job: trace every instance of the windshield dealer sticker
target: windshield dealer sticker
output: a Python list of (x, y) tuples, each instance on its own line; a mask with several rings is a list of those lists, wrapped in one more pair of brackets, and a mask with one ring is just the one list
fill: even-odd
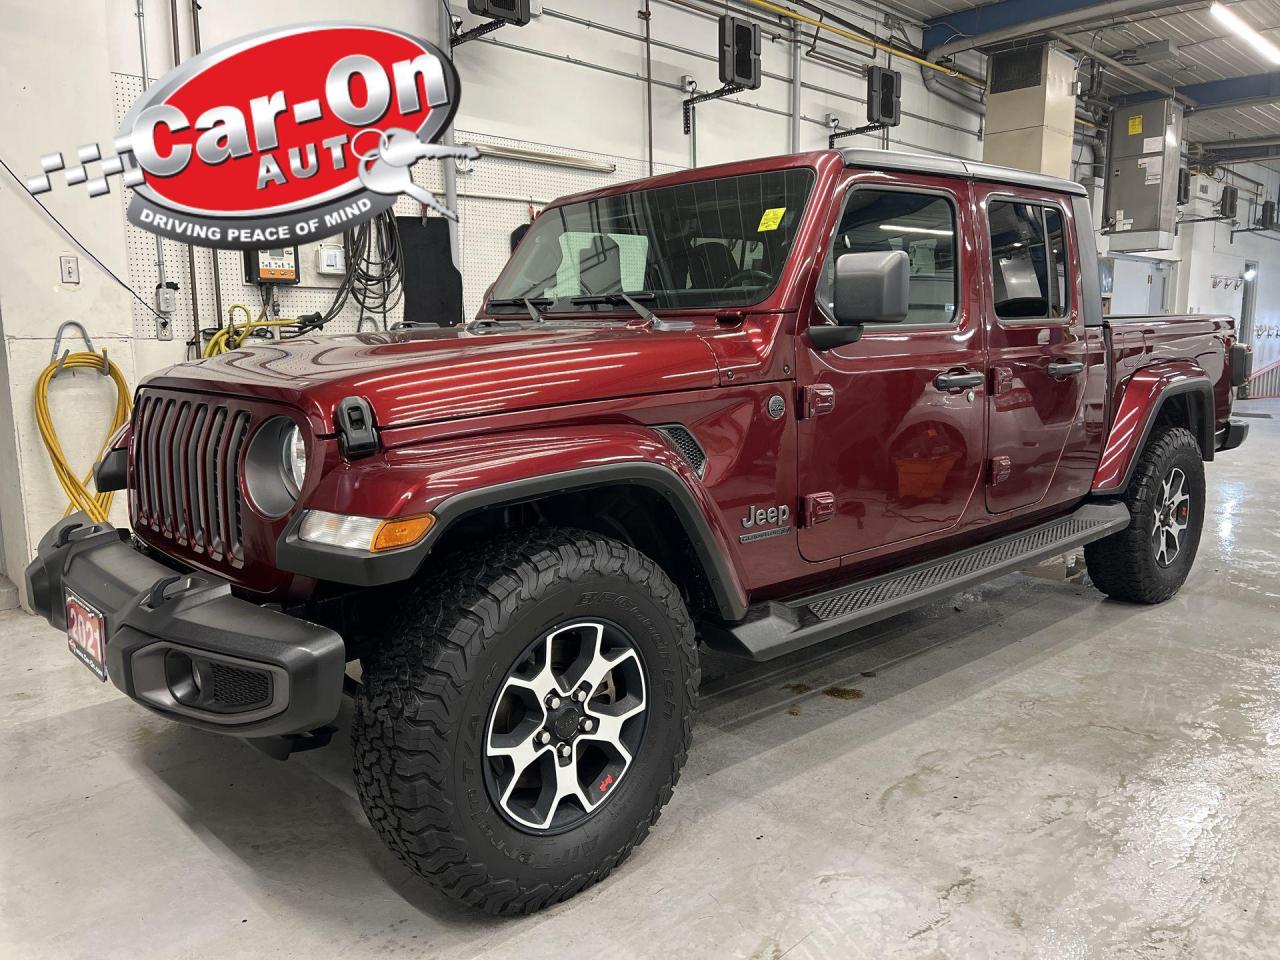
[(788, 209), (784, 208), (772, 208), (764, 211), (759, 223), (758, 232), (769, 232), (777, 230)]
[(96, 143), (77, 149), (77, 164), (67, 167), (60, 152), (41, 157), (41, 173), (26, 182), (32, 195), (52, 189), (49, 174), (64, 169), (67, 184), (86, 182), (90, 197), (110, 193), (109, 178), (117, 175), (135, 191), (127, 213), (133, 224), (168, 238), (223, 249), (253, 249), (281, 243), (310, 242), (340, 233), (389, 209), (403, 192), (444, 216), (457, 217), (411, 179), (410, 169), (417, 160), (478, 155), (475, 147), (435, 144), (451, 122), (459, 100), (459, 79), (450, 58), (433, 44), (401, 31), (361, 24), (327, 23), (275, 28), (211, 48), (176, 67), (147, 88), (125, 118), (114, 143), (115, 155), (104, 156)]

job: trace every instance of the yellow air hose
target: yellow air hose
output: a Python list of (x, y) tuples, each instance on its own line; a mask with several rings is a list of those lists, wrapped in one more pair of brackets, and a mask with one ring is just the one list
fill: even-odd
[[(300, 322), (295, 318), (289, 319), (267, 320), (265, 308), (255, 321), (248, 308), (238, 303), (228, 309), (228, 323), (213, 334), (202, 353), (202, 358), (210, 358), (239, 348), (255, 330), (274, 327), (295, 326)], [(237, 324), (234, 316), (238, 310), (244, 315), (244, 323)]]
[(70, 501), (64, 516), (81, 509), (95, 522), (106, 522), (114, 496), (113, 492), (91, 492), (92, 469), (81, 479), (75, 475), (60, 444), (49, 408), (49, 386), (55, 376), (62, 370), (88, 369), (100, 375), (105, 371), (116, 387), (116, 405), (113, 419), (94, 462), (101, 459), (111, 438), (129, 419), (132, 407), (129, 389), (119, 368), (107, 359), (105, 353), (80, 352), (66, 355), (61, 361), (53, 360), (41, 373), (35, 386), (35, 403), (37, 424), (60, 483)]

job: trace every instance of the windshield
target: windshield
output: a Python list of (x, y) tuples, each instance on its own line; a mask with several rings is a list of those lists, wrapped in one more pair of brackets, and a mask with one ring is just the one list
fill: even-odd
[[(650, 294), (645, 303), (654, 309), (745, 306), (764, 300), (777, 284), (795, 238), (815, 176), (809, 168), (793, 168), (632, 192), (553, 208), (539, 217), (493, 288), (491, 299), (510, 301), (503, 309), (521, 310), (522, 298), (538, 299), (549, 312), (618, 307), (606, 301), (609, 294)], [(571, 302), (585, 296), (594, 302)]]

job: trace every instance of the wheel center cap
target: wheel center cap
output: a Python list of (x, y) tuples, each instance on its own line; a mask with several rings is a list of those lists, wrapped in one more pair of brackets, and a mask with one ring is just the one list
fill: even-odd
[(568, 740), (576, 734), (579, 728), (579, 719), (576, 709), (567, 709), (560, 712), (553, 720), (551, 726), (553, 733), (561, 740)]

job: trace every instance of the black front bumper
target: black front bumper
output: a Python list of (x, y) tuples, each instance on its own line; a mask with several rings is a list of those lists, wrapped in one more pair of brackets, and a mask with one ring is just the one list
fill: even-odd
[(232, 596), (228, 582), (202, 573), (182, 572), (153, 559), (134, 546), (126, 532), (105, 524), (95, 524), (81, 512), (56, 524), (40, 542), (37, 555), (25, 572), (31, 605), (54, 626), (66, 630), (65, 592), (69, 589), (104, 615), (106, 637), (105, 654), (108, 677), (124, 694), (165, 717), (213, 731), (254, 738), (306, 733), (328, 724), (339, 711), (345, 666), (345, 645), (335, 632)]

